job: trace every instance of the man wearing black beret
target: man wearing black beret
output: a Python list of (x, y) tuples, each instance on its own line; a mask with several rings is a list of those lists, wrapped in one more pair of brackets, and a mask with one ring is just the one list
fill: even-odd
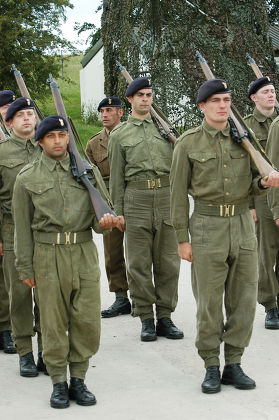
[[(69, 141), (68, 126), (67, 121), (61, 116), (53, 115), (46, 118), (39, 124), (35, 138), (43, 150), (39, 159), (23, 168), (17, 177), (15, 184), (13, 202), (13, 211), (15, 223), (16, 264), (23, 287), (30, 291), (34, 288), (39, 300), (43, 342), (43, 357), (53, 385), (50, 403), (53, 408), (65, 408), (69, 406), (69, 399), (75, 400), (77, 404), (85, 406), (95, 405), (96, 401), (95, 396), (89, 391), (84, 383), (84, 379), (89, 366), (89, 359), (99, 349), (100, 331), (100, 272), (97, 249), (92, 239), (92, 227), (98, 234), (116, 226), (118, 219), (110, 214), (104, 215), (98, 223), (87, 189), (73, 178), (67, 146)], [(67, 371), (68, 365), (71, 377), (69, 390), (67, 382)]]
[[(20, 372), (21, 376), (25, 376), (30, 377), (38, 375), (38, 370), (34, 362), (32, 347), (32, 336), (39, 331), (39, 320), (37, 306), (35, 306), (35, 326), (34, 326), (32, 306), (32, 292), (19, 281), (19, 275), (15, 267), (14, 242), (14, 226), (11, 209), (11, 205), (15, 180), (17, 175), (26, 164), (38, 158), (41, 152), (39, 146), (34, 140), (36, 121), (33, 102), (28, 98), (21, 97), (12, 102), (7, 111), (5, 119), (9, 124), (12, 131), (10, 137), (0, 143), (0, 198), (1, 212), (3, 216), (2, 230), (3, 250), (3, 266), (5, 282), (9, 296), (12, 333), (19, 356)], [(41, 343), (41, 336), (38, 332), (38, 349), (39, 353), (38, 364), (39, 370), (45, 369), (41, 357), (42, 346)]]
[[(240, 365), (242, 355), (250, 340), (256, 306), (258, 281), (257, 258), (257, 243), (253, 219), (249, 209), (249, 196), (264, 194), (266, 186), (279, 186), (278, 172), (272, 170), (266, 182), (262, 179), (251, 162), (249, 154), (232, 138), (228, 121), (231, 103), (230, 88), (224, 79), (214, 79), (206, 82), (199, 88), (197, 102), (204, 115), (204, 120), (199, 127), (189, 130), (178, 139), (175, 146), (170, 178), (171, 184), (171, 216), (179, 244), (179, 257), (191, 262), (192, 286), (197, 305), (197, 329), (196, 346), (206, 368), (206, 375), (202, 384), (202, 392), (207, 393), (220, 392), (221, 384), (232, 385), (240, 389), (252, 389), (256, 386), (255, 382), (244, 373)], [(225, 367), (221, 379), (219, 367), (220, 344), (224, 342)], [(189, 221), (189, 204), (188, 193), (194, 198), (194, 211)], [(225, 316), (223, 312), (223, 301), (225, 308)]]
[[(171, 319), (171, 313), (175, 310), (177, 302), (177, 292), (180, 263), (177, 253), (177, 243), (174, 230), (170, 221), (170, 201), (169, 174), (173, 150), (172, 144), (161, 136), (153, 122), (150, 113), (153, 96), (151, 78), (141, 77), (132, 81), (126, 91), (126, 95), (132, 107), (132, 111), (128, 121), (116, 127), (110, 135), (109, 154), (111, 172), (110, 183), (110, 190), (115, 209), (121, 220), (125, 238), (126, 261), (129, 287), (130, 293), (133, 303), (132, 315), (140, 317), (142, 324), (141, 341), (155, 341), (159, 335), (172, 339), (182, 339), (184, 335), (174, 324)], [(157, 319), (156, 328), (154, 324), (154, 315)]]
[[(0, 349), (4, 350), (5, 353), (16, 353), (16, 349), (13, 342), (11, 335), (11, 326), (9, 310), (9, 298), (7, 290), (5, 284), (3, 271), (2, 267), (3, 245), (1, 237), (1, 227), (0, 229)], [(0, 92), (0, 113), (1, 117), (0, 122), (0, 127), (3, 126), (5, 117), (8, 109), (10, 105), (15, 99), (15, 94), (10, 90), (4, 90)], [(6, 131), (10, 129), (5, 125)], [(8, 135), (3, 134), (6, 138)], [(1, 217), (2, 220), (2, 214)]]
[[(103, 237), (105, 259), (106, 271), (109, 284), (109, 288), (110, 292), (115, 292), (115, 301), (108, 309), (102, 310), (101, 314), (103, 318), (109, 318), (124, 314), (129, 314), (131, 311), (131, 305), (127, 296), (128, 285), (127, 283), (123, 244), (124, 233), (116, 228)], [(104, 128), (89, 140), (86, 147), (86, 153), (92, 163), (98, 166), (107, 188), (109, 189), (109, 182), (110, 172), (108, 154), (108, 145), (110, 132), (118, 125), (123, 114), (123, 110), (121, 100), (115, 96), (108, 96), (101, 101), (98, 106), (98, 110)]]
[[(277, 300), (277, 296), (279, 292), (279, 268), (278, 253), (279, 249), (278, 230), (271, 211), (268, 206), (267, 200), (267, 196), (262, 197), (256, 197), (251, 201), (250, 206), (256, 225), (256, 229), (258, 242), (259, 262), (259, 273), (258, 302), (264, 306), (266, 314), (265, 321), (265, 328), (270, 329), (279, 329), (279, 322)], [(250, 84), (248, 91), (248, 97), (256, 105), (252, 114), (248, 115), (245, 119), (247, 126), (251, 128), (265, 151), (270, 126), (278, 115), (275, 105), (276, 96), (274, 82), (268, 77), (261, 77)]]

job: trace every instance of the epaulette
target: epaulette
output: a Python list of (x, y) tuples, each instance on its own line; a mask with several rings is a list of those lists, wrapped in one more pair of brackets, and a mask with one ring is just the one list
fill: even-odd
[(127, 121), (123, 121), (125, 122), (121, 122), (110, 132), (113, 133), (117, 131), (117, 130), (123, 127), (123, 126), (127, 124)]
[(26, 164), (20, 171), (18, 175), (22, 174), (23, 173), (33, 167), (35, 162), (31, 162), (31, 163)]
[(0, 144), (6, 143), (9, 139), (9, 137), (4, 138), (6, 139), (1, 139)]
[(242, 119), (245, 120), (253, 116), (253, 114), (249, 114), (247, 115)]
[(100, 130), (100, 131), (93, 135), (88, 141), (88, 142), (93, 139), (100, 134), (102, 130)]

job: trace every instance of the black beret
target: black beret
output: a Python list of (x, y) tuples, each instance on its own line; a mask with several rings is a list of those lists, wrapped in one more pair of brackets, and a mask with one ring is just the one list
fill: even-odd
[(5, 119), (5, 122), (14, 117), (13, 116), (19, 111), (25, 109), (34, 109), (34, 103), (31, 99), (23, 97), (21, 97), (12, 102), (8, 109)]
[(212, 95), (214, 94), (229, 93), (230, 89), (228, 84), (225, 80), (214, 78), (216, 79), (211, 79), (202, 84), (198, 90), (197, 103), (203, 102), (204, 101)]
[(126, 91), (126, 97), (132, 96), (135, 93), (139, 90), (147, 88), (152, 88), (152, 82), (150, 78), (144, 77), (140, 77), (133, 80), (128, 87)]
[(121, 101), (118, 97), (114, 96), (109, 96), (105, 98), (99, 103), (97, 110), (98, 108), (98, 112), (100, 112), (101, 107), (122, 107), (122, 105)]
[(0, 91), (0, 105), (1, 107), (8, 104), (12, 103), (16, 98), (16, 96), (14, 92), (10, 90), (4, 90)]
[(42, 120), (38, 126), (38, 127), (35, 134), (35, 140), (38, 141), (44, 137), (48, 132), (53, 131), (68, 131), (68, 124), (65, 118), (61, 116), (55, 115), (51, 115)]
[(260, 78), (259, 78), (252, 82), (249, 87), (248, 90), (248, 98), (251, 99), (250, 97), (251, 95), (256, 93), (259, 89), (267, 85), (271, 85), (270, 84), (274, 86), (274, 83), (269, 77), (265, 76)]

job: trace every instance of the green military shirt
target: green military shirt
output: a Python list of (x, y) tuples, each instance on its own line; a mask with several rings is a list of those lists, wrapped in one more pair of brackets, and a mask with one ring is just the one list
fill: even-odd
[(74, 232), (83, 232), (93, 227), (96, 232), (100, 233), (104, 231), (99, 225), (94, 212), (88, 192), (83, 185), (74, 180), (70, 167), (69, 154), (61, 162), (50, 158), (43, 152), (39, 160), (26, 166), (20, 173), (17, 178), (15, 184), (13, 204), (13, 209), (21, 208), (15, 215), (16, 247), (17, 267), (21, 280), (34, 277), (33, 267), (33, 232), (53, 233)]
[(269, 128), (272, 122), (277, 116), (278, 115), (275, 109), (272, 115), (268, 117), (264, 115), (255, 107), (253, 114), (251, 114), (245, 117), (244, 120), (248, 127), (251, 128), (254, 133), (256, 137), (265, 151), (268, 133)]
[(24, 166), (30, 162), (39, 158), (41, 150), (37, 142), (32, 139), (25, 139), (18, 137), (13, 133), (9, 138), (0, 142), (0, 196), (1, 212), (4, 214), (11, 214), (11, 204), (15, 180), (17, 175)]
[(189, 224), (189, 207), (188, 192), (196, 200), (215, 205), (248, 203), (248, 194), (259, 195), (265, 192), (258, 187), (259, 174), (251, 165), (249, 154), (231, 138), (229, 125), (221, 131), (213, 128), (204, 120), (201, 126), (187, 131), (176, 142), (170, 178), (171, 182), (171, 215), (173, 224), (177, 234), (178, 242), (189, 242), (188, 228)]
[(92, 163), (98, 167), (104, 180), (107, 181), (109, 180), (110, 170), (109, 164), (108, 153), (109, 131), (105, 128), (104, 128), (89, 140), (86, 147), (86, 153)]
[(173, 148), (170, 142), (164, 139), (159, 133), (152, 120), (150, 114), (144, 120), (129, 116), (128, 121), (117, 126), (110, 134), (109, 149), (110, 171), (111, 175), (110, 182), (110, 190), (116, 213), (122, 215), (124, 211), (123, 207), (125, 187), (128, 181), (135, 181), (144, 180), (156, 177), (165, 176), (169, 175), (172, 158)]
[[(270, 127), (269, 132), (266, 148), (266, 153), (269, 158), (278, 169), (279, 165), (279, 116), (272, 122)], [(279, 218), (279, 188), (271, 188), (268, 195), (268, 203), (273, 215), (273, 219), (275, 220)]]

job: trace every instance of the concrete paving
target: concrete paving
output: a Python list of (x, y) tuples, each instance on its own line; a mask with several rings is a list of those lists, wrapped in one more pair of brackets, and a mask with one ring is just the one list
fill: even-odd
[[(279, 359), (278, 355), (279, 331), (269, 331), (264, 329), (264, 309), (258, 305), (253, 334), (251, 343), (244, 356), (242, 365), (246, 373), (257, 381), (257, 389), (245, 391), (238, 390), (231, 386), (222, 386), (221, 393), (208, 395), (202, 393), (200, 386), (204, 376), (203, 362), (198, 356), (194, 345), (195, 337), (195, 302), (191, 292), (190, 264), (184, 261), (181, 266), (179, 290), (179, 303), (173, 319), (179, 328), (183, 329), (185, 336), (183, 340), (169, 340), (161, 337), (155, 342), (143, 343), (139, 340), (140, 328), (140, 321), (128, 315), (102, 320), (102, 331), (100, 351), (91, 359), (86, 381), (88, 388), (96, 394), (97, 406), (81, 407), (72, 402), (69, 408), (60, 410), (50, 408), (49, 399), (52, 388), (50, 379), (42, 374), (35, 378), (23, 378), (19, 376), (18, 355), (7, 355), (0, 351), (0, 420), (16, 420), (25, 418), (29, 420), (59, 419), (92, 420), (194, 420), (199, 419), (216, 420), (274, 420), (279, 418)], [(114, 294), (109, 293), (104, 268), (102, 237), (95, 234), (102, 270), (102, 307), (107, 308), (114, 299)]]

